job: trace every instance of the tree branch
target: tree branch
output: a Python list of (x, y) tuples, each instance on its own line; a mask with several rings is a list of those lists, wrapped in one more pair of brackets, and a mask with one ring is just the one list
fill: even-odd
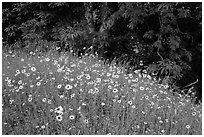
[(159, 50), (159, 46), (157, 49), (157, 53), (163, 62), (163, 60), (164, 60), (162, 56), (160, 55)]
[(187, 87), (189, 87), (197, 83), (198, 82), (198, 78), (196, 81), (182, 88), (185, 89)]

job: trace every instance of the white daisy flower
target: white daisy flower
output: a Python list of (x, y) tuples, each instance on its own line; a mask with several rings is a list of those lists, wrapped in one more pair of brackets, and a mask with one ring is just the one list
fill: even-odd
[(62, 115), (58, 115), (57, 117), (56, 115), (56, 120), (58, 121), (62, 121), (63, 118)]
[(42, 102), (46, 102), (46, 100), (48, 99), (44, 98), (43, 97)]
[(69, 90), (73, 88), (71, 85), (67, 84), (65, 87), (65, 89)]
[(70, 119), (72, 120), (76, 118), (75, 117), (74, 115), (70, 115), (69, 118)]
[(32, 66), (31, 71), (36, 71), (36, 69), (37, 68), (33, 67)]

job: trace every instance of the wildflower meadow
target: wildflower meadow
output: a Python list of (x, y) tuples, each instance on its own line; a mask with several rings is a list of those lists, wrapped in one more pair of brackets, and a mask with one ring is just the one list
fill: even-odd
[(2, 133), (2, 135), (82, 135), (202, 135), (202, 104), (195, 104), (189, 96), (176, 93), (166, 84), (160, 84), (152, 77), (146, 74), (140, 73), (140, 70), (135, 70), (134, 73), (127, 73), (125, 67), (115, 64), (114, 62), (108, 65), (93, 55), (85, 55), (80, 58), (76, 57), (71, 54), (66, 52), (60, 53), (52, 51), (42, 54), (34, 53), (26, 54), (22, 52), (2, 52)]

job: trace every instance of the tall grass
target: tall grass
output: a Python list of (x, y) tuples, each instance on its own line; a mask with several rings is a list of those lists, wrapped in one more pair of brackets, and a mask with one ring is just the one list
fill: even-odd
[(76, 134), (80, 135), (89, 134), (111, 134), (115, 135), (124, 134), (137, 135), (144, 134), (148, 135), (173, 134), (202, 134), (202, 108), (201, 104), (197, 105), (193, 104), (190, 99), (178, 94), (173, 94), (167, 85), (158, 84), (154, 79), (147, 75), (142, 76), (138, 70), (133, 74), (126, 74), (124, 67), (113, 65), (106, 65), (101, 61), (94, 57), (89, 56), (85, 56), (79, 59), (67, 53), (61, 54), (61, 55), (53, 51), (44, 54), (27, 55), (22, 53), (3, 53), (3, 72), (2, 97), (3, 101), (2, 124), (2, 128), (3, 134), (59, 134)]

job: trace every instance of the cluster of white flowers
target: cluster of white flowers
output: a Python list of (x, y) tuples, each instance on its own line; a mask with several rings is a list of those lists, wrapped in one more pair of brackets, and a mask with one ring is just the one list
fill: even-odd
[(63, 108), (64, 107), (60, 106), (56, 108), (55, 109), (55, 113), (59, 114), (56, 116), (56, 120), (58, 121), (62, 121), (63, 117), (62, 118), (63, 112)]

